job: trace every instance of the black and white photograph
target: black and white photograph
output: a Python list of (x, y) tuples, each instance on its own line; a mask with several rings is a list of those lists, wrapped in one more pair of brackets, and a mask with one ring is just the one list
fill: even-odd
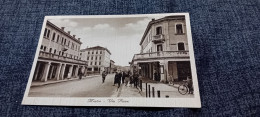
[(46, 16), (43, 23), (42, 28), (34, 61), (22, 104), (27, 105), (42, 105), (65, 106), (108, 106), (153, 107), (183, 107), (200, 108), (201, 106), (197, 77), (193, 48), (189, 16), (188, 13), (169, 13), (165, 14), (122, 15), (56, 16)]

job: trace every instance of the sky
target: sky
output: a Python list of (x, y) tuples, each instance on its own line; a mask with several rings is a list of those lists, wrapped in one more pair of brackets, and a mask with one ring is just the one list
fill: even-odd
[(88, 47), (100, 46), (105, 47), (110, 50), (111, 54), (110, 59), (114, 61), (116, 65), (129, 66), (129, 62), (132, 61), (134, 54), (140, 53), (140, 48), (141, 48), (139, 44), (146, 28), (149, 23), (153, 17), (130, 17), (126, 18), (81, 18), (59, 19), (49, 19), (49, 21), (59, 27), (65, 27), (65, 31), (71, 31), (70, 35), (76, 35), (76, 38), (81, 38), (82, 46), (81, 44), (81, 49), (84, 49)]

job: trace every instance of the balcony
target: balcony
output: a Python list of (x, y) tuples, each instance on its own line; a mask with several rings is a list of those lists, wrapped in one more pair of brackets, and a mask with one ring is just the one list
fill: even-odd
[(189, 58), (189, 51), (161, 51), (159, 52), (145, 53), (139, 54), (135, 54), (134, 56), (134, 60), (148, 59), (152, 59), (165, 58)]
[(69, 46), (65, 45), (62, 46), (62, 51), (67, 51), (69, 48)]
[(153, 38), (152, 42), (156, 43), (154, 44), (158, 43), (162, 43), (166, 40), (165, 39), (163, 34), (158, 34), (160, 35), (154, 35)]
[(88, 64), (86, 62), (88, 61), (84, 61), (77, 59), (75, 59), (67, 57), (62, 56), (47, 52), (41, 51), (40, 52), (38, 58), (44, 59), (48, 59), (56, 61), (61, 61), (73, 63), (84, 64)]

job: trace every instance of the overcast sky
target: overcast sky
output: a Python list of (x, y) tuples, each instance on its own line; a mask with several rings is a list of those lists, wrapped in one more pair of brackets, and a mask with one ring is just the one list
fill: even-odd
[(102, 46), (108, 48), (112, 54), (110, 59), (114, 60), (116, 65), (126, 66), (130, 65), (127, 63), (130, 62), (135, 54), (140, 53), (140, 46), (139, 44), (149, 21), (151, 21), (152, 17), (133, 17), (131, 18), (84, 18), (78, 19), (74, 18), (68, 19), (50, 19), (49, 21), (59, 27), (65, 27), (65, 31), (71, 31), (71, 35), (76, 35), (76, 38), (81, 38), (82, 43), (81, 48), (82, 49), (89, 47), (98, 46)]

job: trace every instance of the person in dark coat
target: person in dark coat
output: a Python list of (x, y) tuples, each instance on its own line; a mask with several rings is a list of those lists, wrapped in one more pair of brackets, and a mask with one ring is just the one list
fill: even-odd
[(82, 70), (80, 70), (78, 74), (79, 76), (80, 81), (81, 80), (83, 75)]
[(102, 83), (104, 83), (105, 79), (107, 75), (107, 74), (104, 70), (102, 73)]
[(134, 88), (135, 86), (137, 89), (139, 75), (137, 71), (135, 71), (133, 75)]
[(117, 72), (115, 75), (114, 85), (117, 84), (118, 84), (118, 88), (119, 88), (121, 83), (121, 79), (122, 75), (121, 74)]
[(124, 70), (122, 73), (122, 84), (124, 84), (126, 75), (127, 75)]

